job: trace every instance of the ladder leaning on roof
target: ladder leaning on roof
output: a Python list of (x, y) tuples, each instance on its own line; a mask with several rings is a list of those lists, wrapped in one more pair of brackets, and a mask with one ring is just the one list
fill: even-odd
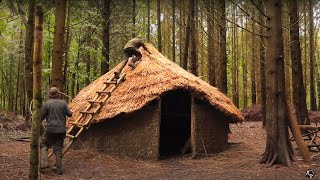
[[(89, 128), (96, 115), (98, 114), (106, 101), (110, 98), (113, 91), (118, 87), (120, 83), (124, 81), (125, 79), (126, 74), (124, 73), (118, 78), (120, 79), (116, 79), (114, 78), (114, 74), (108, 81), (104, 82), (104, 84), (101, 90), (96, 92), (97, 94), (92, 100), (88, 100), (89, 105), (82, 111), (80, 111), (81, 115), (74, 121), (73, 122), (69, 122), (71, 125), (68, 129), (66, 133), (66, 137), (70, 140), (64, 148), (62, 154), (63, 156), (73, 143), (74, 141), (84, 130)], [(52, 152), (49, 156), (49, 159), (52, 155)], [(110, 89), (107, 87), (111, 87)]]

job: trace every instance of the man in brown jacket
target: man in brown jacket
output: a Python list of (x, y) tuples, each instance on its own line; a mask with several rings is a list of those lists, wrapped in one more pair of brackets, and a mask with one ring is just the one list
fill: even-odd
[[(120, 74), (123, 69), (127, 63), (127, 62), (130, 67), (135, 68), (136, 66), (136, 64), (135, 63), (141, 59), (142, 55), (140, 51), (138, 50), (141, 46), (150, 54), (152, 53), (148, 50), (143, 41), (141, 38), (135, 37), (126, 43), (124, 47), (124, 53), (123, 57), (124, 59), (121, 63), (120, 67), (114, 72), (115, 77), (117, 80), (120, 76)], [(128, 60), (131, 56), (132, 57), (130, 61), (128, 62)], [(133, 57), (134, 54), (135, 57)]]
[(62, 151), (64, 139), (66, 135), (66, 116), (71, 117), (73, 113), (69, 109), (66, 102), (64, 100), (60, 99), (60, 95), (59, 90), (55, 87), (51, 87), (49, 91), (49, 100), (42, 104), (42, 114), (41, 118), (42, 120), (46, 119), (46, 127), (44, 132), (42, 136), (40, 147), (41, 147), (41, 169), (47, 168), (49, 167), (48, 162), (48, 149), (53, 147), (53, 152), (56, 157), (56, 172), (58, 175), (62, 174)]

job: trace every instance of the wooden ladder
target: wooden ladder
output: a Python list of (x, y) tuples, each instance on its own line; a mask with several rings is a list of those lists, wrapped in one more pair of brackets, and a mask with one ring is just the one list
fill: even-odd
[[(111, 96), (112, 92), (116, 90), (120, 83), (124, 81), (125, 79), (126, 74), (124, 73), (119, 77), (120, 78), (115, 80), (113, 75), (108, 81), (104, 82), (104, 84), (100, 91), (96, 91), (96, 95), (92, 100), (88, 100), (89, 105), (82, 111), (80, 111), (81, 115), (74, 121), (73, 122), (69, 122), (71, 125), (68, 129), (66, 133), (66, 137), (70, 140), (64, 148), (63, 151), (62, 155), (64, 155), (71, 146), (76, 138), (78, 138), (80, 135), (84, 130), (89, 128), (96, 115), (98, 114), (105, 103)], [(110, 90), (108, 90), (110, 86), (111, 85), (112, 85)], [(53, 155), (50, 153), (49, 158)]]

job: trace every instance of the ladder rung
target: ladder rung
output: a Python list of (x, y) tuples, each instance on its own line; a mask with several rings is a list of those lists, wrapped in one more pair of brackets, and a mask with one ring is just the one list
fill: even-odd
[(70, 124), (82, 127), (87, 126), (85, 124), (81, 123), (74, 122), (70, 122)]
[[(78, 137), (84, 130), (89, 128), (90, 126), (90, 124), (93, 119), (96, 112), (100, 111), (106, 99), (108, 99), (111, 95), (111, 94), (125, 78), (126, 74), (124, 72), (120, 77), (120, 78), (115, 80), (113, 75), (111, 79), (105, 82), (102, 82), (106, 85), (113, 84), (115, 85), (109, 91), (105, 91), (101, 90), (102, 91), (97, 91), (95, 92), (99, 95), (103, 95), (101, 94), (108, 95), (102, 99), (104, 99), (104, 101), (92, 100), (88, 100), (88, 103), (90, 103), (86, 109), (88, 110), (84, 111), (80, 111), (81, 114), (88, 114), (92, 115), (86, 118), (90, 118), (85, 122), (87, 123), (71, 122), (69, 123), (72, 125), (74, 125), (70, 127), (67, 132), (66, 137), (71, 138), (70, 142), (69, 143), (63, 150), (62, 156), (63, 155), (64, 155), (70, 147), (74, 141), (74, 139)], [(79, 131), (74, 135), (68, 134), (71, 133), (75, 126), (81, 127), (77, 130)], [(97, 108), (92, 112), (92, 108), (93, 104), (98, 104)], [(80, 116), (80, 118), (76, 121), (78, 121), (84, 116)], [(105, 89), (109, 86), (104, 86), (103, 90), (104, 89)], [(52, 155), (52, 152), (49, 156), (49, 159)], [(97, 95), (95, 99), (97, 99), (99, 98)], [(87, 111), (90, 110), (91, 108), (91, 111)]]
[(117, 81), (111, 80), (113, 81), (107, 81), (103, 83), (105, 84), (117, 84)]
[(86, 111), (80, 111), (80, 113), (85, 114), (94, 114), (94, 112)]
[(102, 104), (103, 102), (104, 101), (100, 101), (89, 100), (87, 101), (91, 104), (97, 103), (95, 104)]
[(95, 93), (102, 94), (106, 94), (110, 96), (111, 96), (111, 93), (107, 91), (98, 91)]
[(75, 137), (75, 136), (68, 134), (66, 134), (66, 137), (68, 137), (72, 139), (76, 138)]

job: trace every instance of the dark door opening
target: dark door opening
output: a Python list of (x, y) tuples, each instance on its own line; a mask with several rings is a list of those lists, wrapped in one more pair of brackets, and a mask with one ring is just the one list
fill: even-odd
[(167, 93), (162, 97), (161, 102), (161, 114), (160, 137), (160, 147), (159, 152), (160, 158), (165, 156), (169, 156), (181, 154), (181, 150), (188, 140), (191, 134), (191, 96), (189, 92), (182, 90), (174, 90), (176, 91), (171, 91)]

